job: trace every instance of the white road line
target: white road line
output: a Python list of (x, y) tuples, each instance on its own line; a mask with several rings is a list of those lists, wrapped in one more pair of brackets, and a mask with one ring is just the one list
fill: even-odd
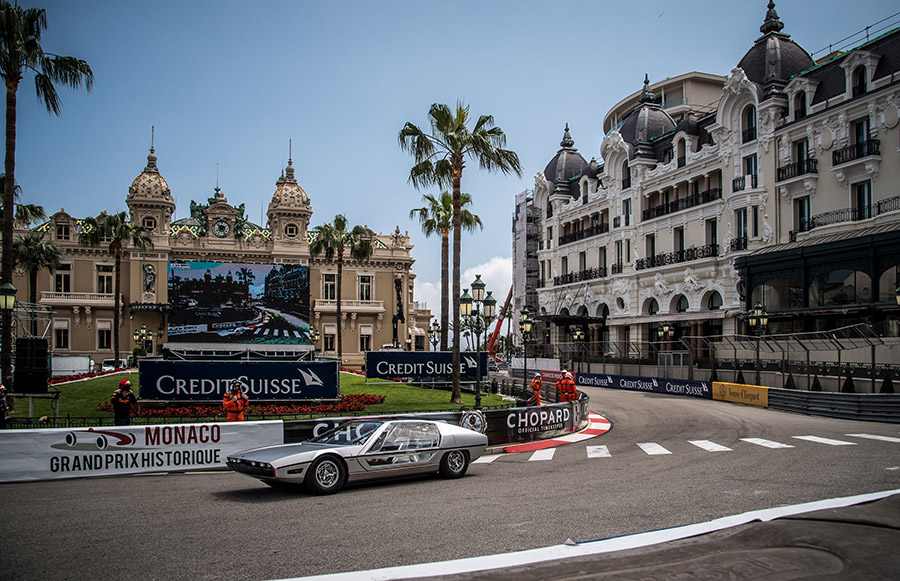
[(555, 453), (555, 448), (547, 448), (549, 449), (538, 450), (533, 453), (529, 459), (529, 461), (541, 461), (552, 460)]
[(830, 445), (834, 446), (855, 445), (857, 444), (855, 442), (851, 442), (831, 439), (814, 436), (793, 436), (793, 438), (808, 441)]
[(763, 439), (759, 438), (740, 438), (740, 440), (753, 444), (765, 447), (774, 449), (779, 448), (793, 448), (794, 446)]
[(473, 461), (472, 464), (485, 464), (490, 463), (494, 461), (502, 455), (500, 454), (492, 454), (490, 455), (484, 455)]
[(594, 458), (609, 457), (611, 456), (607, 446), (603, 445), (598, 446), (586, 446), (587, 458)]
[(900, 438), (886, 436), (867, 434), (846, 434), (847, 436), (868, 439), (890, 442), (900, 442)]
[(728, 451), (732, 451), (732, 449), (707, 440), (690, 440), (689, 443), (707, 451), (712, 452)]
[(647, 455), (660, 455), (671, 454), (671, 452), (662, 446), (656, 443), (639, 443), (637, 444)]

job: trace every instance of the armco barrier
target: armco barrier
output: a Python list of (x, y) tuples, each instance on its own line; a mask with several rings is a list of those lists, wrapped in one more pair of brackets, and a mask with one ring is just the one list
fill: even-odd
[[(521, 443), (541, 440), (579, 431), (588, 425), (589, 397), (583, 395), (578, 401), (538, 406), (496, 409), (479, 412), (467, 411), (388, 415), (390, 416), (366, 416), (387, 419), (427, 419), (459, 424), (465, 415), (470, 414), (483, 418), (485, 425), (484, 433), (488, 436), (489, 445)], [(359, 419), (360, 415), (355, 417), (324, 418), (304, 420), (285, 420), (284, 425), (284, 442), (289, 443), (307, 440), (347, 420)]]
[(769, 407), (777, 410), (844, 419), (900, 423), (900, 394), (859, 394), (828, 392), (795, 391), (771, 387), (769, 391)]

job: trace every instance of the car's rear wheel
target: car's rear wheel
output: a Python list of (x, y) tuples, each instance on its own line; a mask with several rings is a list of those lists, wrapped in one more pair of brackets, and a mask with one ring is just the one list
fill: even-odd
[(439, 471), (440, 475), (446, 478), (459, 478), (466, 474), (469, 464), (469, 458), (467, 453), (463, 450), (451, 450), (442, 457)]
[(346, 480), (347, 473), (343, 463), (337, 458), (333, 456), (324, 456), (315, 460), (310, 466), (305, 477), (304, 482), (308, 491), (312, 493), (321, 495), (332, 494), (340, 490), (343, 486)]

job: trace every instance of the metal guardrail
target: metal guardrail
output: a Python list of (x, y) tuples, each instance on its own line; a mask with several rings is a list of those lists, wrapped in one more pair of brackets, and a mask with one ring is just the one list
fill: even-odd
[(768, 398), (769, 408), (789, 412), (820, 416), (854, 420), (900, 423), (900, 394), (859, 394), (827, 392), (796, 391), (770, 387)]

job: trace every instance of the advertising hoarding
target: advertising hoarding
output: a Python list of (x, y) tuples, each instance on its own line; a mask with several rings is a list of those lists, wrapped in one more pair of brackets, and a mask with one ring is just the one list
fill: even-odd
[(708, 399), (712, 399), (712, 382), (704, 381), (648, 377), (625, 376), (609, 374), (578, 373), (575, 377), (576, 386), (603, 387), (639, 391), (645, 391), (673, 395), (680, 395)]
[[(452, 378), (452, 351), (368, 351), (366, 355), (366, 379), (384, 379), (403, 378), (416, 382), (449, 382)], [(460, 381), (475, 381), (479, 367), (482, 381), (488, 379), (488, 355), (486, 351), (478, 352), (465, 351), (460, 353)], [(478, 364), (480, 356), (480, 367)]]
[(338, 361), (304, 362), (216, 361), (186, 361), (144, 360), (139, 362), (139, 394), (141, 399), (150, 400), (189, 402), (214, 401), (220, 403), (224, 394), (229, 390), (232, 380), (238, 377), (242, 382), (251, 404), (261, 402), (338, 399), (339, 393)]
[(189, 261), (173, 261), (168, 263), (168, 342), (173, 343), (205, 343), (311, 345), (310, 322), (309, 267), (289, 264), (262, 264)]

